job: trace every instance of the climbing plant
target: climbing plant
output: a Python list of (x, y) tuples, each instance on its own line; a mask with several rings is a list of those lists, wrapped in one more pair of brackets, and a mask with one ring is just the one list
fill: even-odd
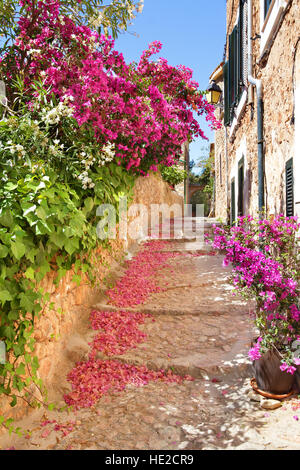
[[(98, 166), (87, 182), (76, 167), (76, 159), (67, 159), (68, 149), (62, 151), (70, 138), (72, 117), (64, 116), (59, 143), (52, 128), (41, 120), (33, 120), (30, 112), (25, 108), (0, 122), (0, 171), (1, 175), (0, 200), (0, 340), (5, 341), (7, 352), (7, 362), (0, 365), (0, 393), (11, 397), (11, 407), (17, 403), (17, 397), (24, 392), (24, 398), (29, 398), (28, 386), (32, 383), (42, 386), (37, 374), (38, 360), (34, 353), (34, 324), (50, 296), (37, 287), (46, 274), (52, 270), (56, 272), (56, 284), (73, 266), (75, 270), (73, 282), (80, 282), (80, 273), (92, 274), (89, 258), (89, 254), (99, 243), (96, 233), (96, 207), (102, 203), (118, 204), (119, 198), (125, 194), (130, 195), (130, 190), (133, 186), (134, 177), (113, 162), (107, 162), (107, 166)], [(74, 121), (74, 133), (77, 128)]]
[(161, 170), (162, 178), (168, 183), (172, 185), (177, 185), (184, 181), (187, 176), (187, 172), (184, 170), (175, 166), (171, 166), (173, 167), (162, 167)]

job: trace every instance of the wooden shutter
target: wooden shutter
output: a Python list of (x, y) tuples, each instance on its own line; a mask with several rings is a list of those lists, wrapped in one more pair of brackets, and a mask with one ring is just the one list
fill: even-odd
[(229, 106), (231, 109), (234, 105), (237, 97), (238, 82), (237, 78), (238, 62), (238, 40), (237, 42), (238, 36), (238, 29), (236, 25), (229, 37)]
[(235, 207), (235, 179), (234, 177), (231, 181), (231, 224), (233, 224), (234, 223), (236, 218)]
[(242, 157), (238, 164), (238, 216), (240, 216), (244, 215), (244, 157)]
[(293, 159), (290, 159), (286, 164), (286, 217), (290, 217), (294, 215), (294, 191), (293, 170)]
[(240, 9), (238, 25), (237, 24), (238, 32), (238, 57), (237, 72), (238, 88), (237, 95), (239, 100), (243, 91), (243, 87), (247, 84), (248, 74), (248, 58), (247, 49), (248, 45), (247, 38), (248, 21), (247, 10), (247, 0), (240, 0)]
[(239, 6), (240, 6), (238, 23), (236, 25), (229, 36), (228, 42), (229, 44), (229, 52), (227, 76), (228, 84), (227, 104), (229, 111), (229, 118), (228, 114), (224, 113), (224, 118), (226, 116), (226, 122), (230, 123), (232, 120), (234, 108), (238, 103), (243, 91), (245, 84), (246, 86), (248, 75), (247, 52), (247, 0), (240, 0)]
[(228, 67), (228, 61), (224, 64), (223, 68), (223, 72), (224, 92), (224, 126), (228, 126), (230, 123), (230, 117), (229, 98), (229, 86)]
[(248, 42), (249, 38), (248, 29), (248, 0), (242, 0), (241, 20), (242, 24), (241, 29), (241, 53), (242, 57), (241, 70), (241, 81), (243, 86), (246, 86), (248, 82)]

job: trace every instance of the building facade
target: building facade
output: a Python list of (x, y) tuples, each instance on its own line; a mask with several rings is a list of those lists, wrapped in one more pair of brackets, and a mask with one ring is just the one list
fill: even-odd
[(227, 0), (227, 30), (224, 60), (211, 75), (210, 80), (215, 80), (222, 90), (222, 105), (218, 105), (216, 115), (224, 124), (215, 134), (215, 216), (232, 223), (238, 216), (250, 214), (255, 215), (264, 210), (268, 215), (284, 214), (288, 216), (296, 215), (300, 216), (300, 0)]

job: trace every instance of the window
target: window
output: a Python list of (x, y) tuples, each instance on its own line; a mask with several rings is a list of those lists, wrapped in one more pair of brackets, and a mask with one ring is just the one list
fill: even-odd
[(290, 217), (294, 215), (294, 191), (293, 170), (293, 159), (290, 159), (290, 160), (286, 162), (286, 173), (285, 171), (286, 179), (286, 217)]
[(260, 26), (261, 32), (260, 49), (260, 53), (261, 57), (267, 52), (278, 30), (282, 16), (288, 4), (287, 0), (260, 0)]
[(224, 65), (223, 69), (224, 83), (224, 125), (226, 126), (230, 125), (232, 121), (243, 91), (247, 83), (248, 68), (247, 67), (247, 0), (240, 0), (238, 21), (237, 22), (228, 38), (229, 51), (228, 60)]

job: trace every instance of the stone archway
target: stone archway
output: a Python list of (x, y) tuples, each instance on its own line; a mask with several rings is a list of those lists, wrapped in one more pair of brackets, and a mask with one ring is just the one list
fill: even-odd
[(189, 184), (189, 201), (190, 201), (193, 195), (200, 190), (203, 189), (201, 185), (199, 184)]
[(203, 204), (204, 206), (204, 216), (207, 217), (210, 211), (210, 200), (208, 194), (203, 191), (203, 187), (199, 185), (197, 188), (193, 188), (192, 195), (190, 192), (190, 197), (189, 202), (192, 206), (193, 210), (192, 209), (194, 217), (195, 215), (195, 208), (196, 204)]

